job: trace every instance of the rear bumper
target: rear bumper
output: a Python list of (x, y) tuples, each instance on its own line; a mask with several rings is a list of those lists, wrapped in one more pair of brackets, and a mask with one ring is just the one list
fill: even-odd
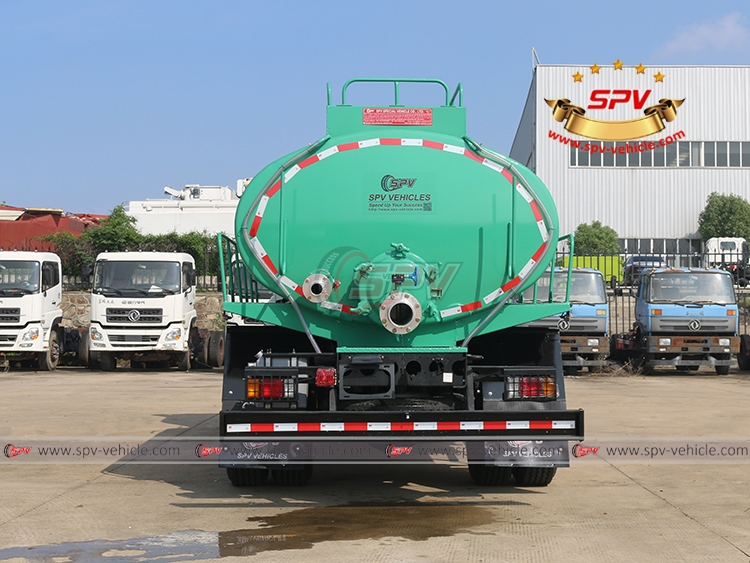
[(244, 440), (344, 440), (388, 441), (397, 438), (407, 438), (413, 441), (450, 440), (534, 440), (557, 439), (584, 440), (584, 416), (582, 410), (467, 411), (421, 411), (417, 412), (351, 411), (320, 412), (308, 411), (260, 411), (234, 412), (220, 412), (220, 434), (222, 438), (240, 438)]
[(569, 440), (579, 441), (584, 439), (584, 415), (582, 410), (537, 410), (508, 412), (490, 411), (348, 412), (221, 412), (220, 417), (222, 447), (219, 459), (220, 467), (274, 467), (297, 464), (326, 463), (356, 464), (387, 463), (461, 463), (475, 462), (503, 466), (546, 467), (569, 467)]

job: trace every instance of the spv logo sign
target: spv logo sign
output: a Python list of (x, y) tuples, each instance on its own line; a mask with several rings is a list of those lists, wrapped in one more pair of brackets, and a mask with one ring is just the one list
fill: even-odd
[(648, 98), (653, 90), (649, 89), (642, 93), (637, 89), (630, 90), (618, 89), (612, 90), (598, 89), (591, 92), (590, 99), (591, 103), (587, 106), (587, 109), (607, 109), (612, 110), (619, 104), (626, 105), (632, 101), (633, 108), (636, 110), (642, 110)]
[(384, 191), (389, 192), (397, 190), (406, 187), (413, 187), (416, 181), (416, 178), (396, 178), (391, 175), (385, 175), (381, 180), (381, 186)]

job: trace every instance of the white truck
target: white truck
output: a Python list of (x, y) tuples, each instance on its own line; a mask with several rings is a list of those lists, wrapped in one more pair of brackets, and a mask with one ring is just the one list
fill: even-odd
[(707, 240), (704, 246), (704, 266), (708, 268), (717, 268), (729, 271), (732, 275), (734, 283), (742, 287), (748, 286), (748, 261), (750, 257), (748, 250), (748, 244), (744, 238), (736, 237), (715, 237)]
[(90, 365), (108, 372), (116, 368), (118, 359), (130, 360), (132, 367), (151, 367), (156, 362), (168, 361), (182, 371), (189, 370), (194, 359), (214, 367), (223, 366), (224, 332), (198, 330), (196, 326), (196, 281), (195, 262), (191, 255), (184, 253), (152, 252), (106, 252), (98, 254), (95, 266), (91, 300), (91, 322), (89, 331)]
[(65, 333), (60, 325), (63, 315), (60, 306), (62, 295), (62, 274), (60, 258), (56, 254), (47, 252), (0, 251), (0, 364), (23, 362), (30, 363), (39, 369), (49, 371), (56, 369), (63, 351)]

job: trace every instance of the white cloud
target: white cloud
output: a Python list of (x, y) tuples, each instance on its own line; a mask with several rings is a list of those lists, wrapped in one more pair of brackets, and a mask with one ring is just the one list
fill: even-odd
[(750, 31), (744, 24), (742, 14), (735, 12), (715, 21), (687, 26), (680, 29), (673, 39), (664, 44), (657, 52), (662, 57), (671, 57), (676, 55), (705, 52), (724, 53), (735, 51), (747, 52), (750, 48)]

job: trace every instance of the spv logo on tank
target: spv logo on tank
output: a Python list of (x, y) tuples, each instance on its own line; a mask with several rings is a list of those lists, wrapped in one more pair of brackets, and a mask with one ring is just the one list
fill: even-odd
[(416, 178), (396, 178), (391, 175), (385, 175), (381, 180), (381, 186), (384, 191), (388, 192), (400, 189), (406, 187), (413, 187), (416, 181)]

